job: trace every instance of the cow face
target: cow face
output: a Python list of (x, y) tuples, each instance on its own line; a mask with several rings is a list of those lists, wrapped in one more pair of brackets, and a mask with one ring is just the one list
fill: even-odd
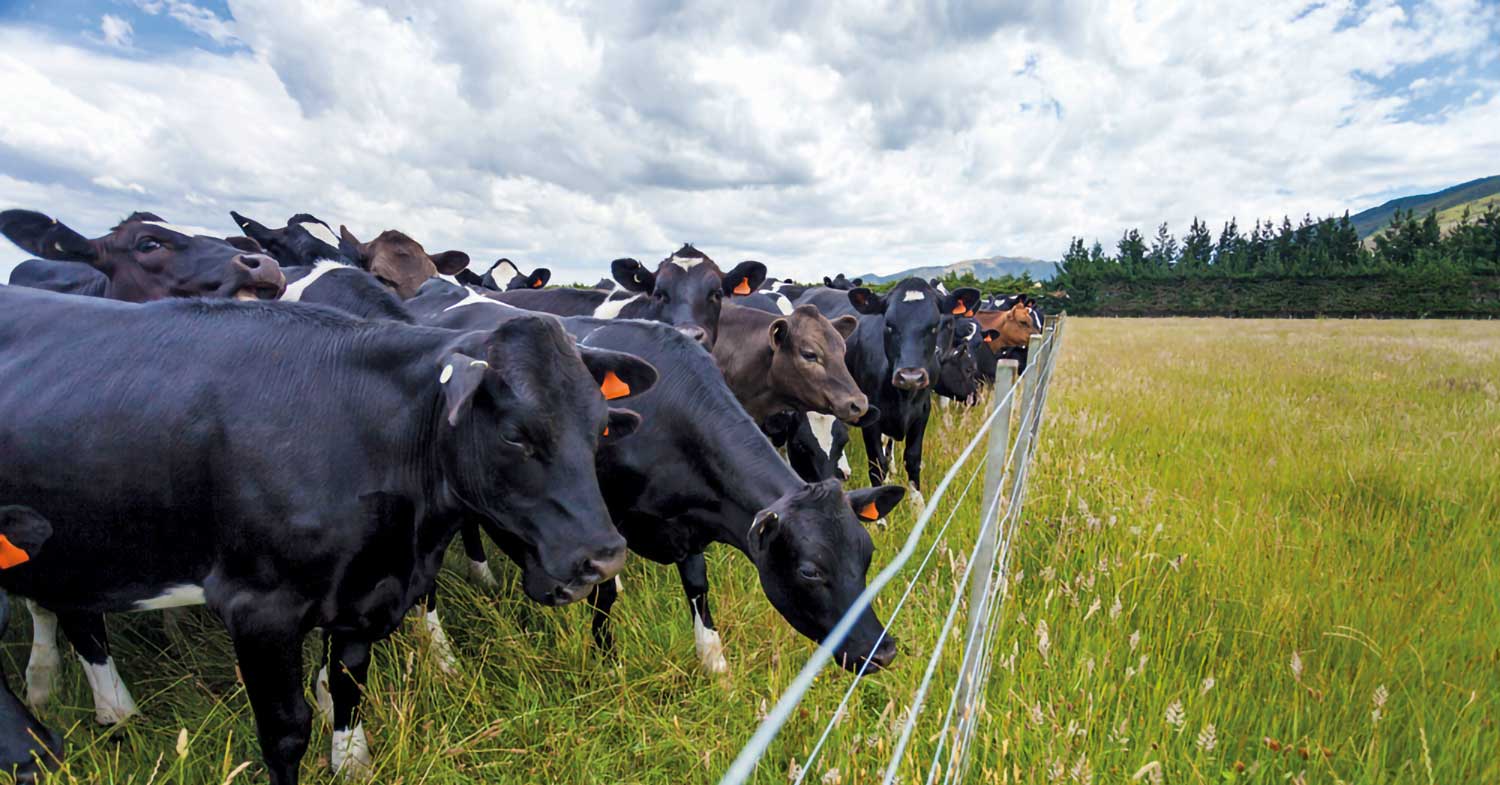
[(989, 343), (991, 350), (997, 353), (1007, 347), (1027, 347), (1030, 336), (1041, 332), (1038, 321), (1024, 298), (1016, 298), (1004, 311), (983, 311), (978, 314), (978, 320), (985, 330), (994, 330), (997, 334), (997, 338)]
[(850, 302), (860, 313), (883, 316), (883, 343), (885, 355), (892, 370), (891, 384), (898, 389), (911, 392), (928, 388), (939, 371), (938, 347), (948, 345), (945, 336), (952, 328), (953, 317), (971, 315), (980, 297), (978, 289), (962, 288), (941, 296), (928, 282), (908, 277), (882, 298), (862, 286), (849, 291)]
[(387, 230), (368, 243), (359, 242), (346, 227), (341, 225), (339, 251), (369, 272), (404, 300), (412, 298), (427, 280), (439, 274), (454, 275), (468, 267), (469, 256), (461, 251), (446, 251), (431, 256), (413, 239), (399, 231)]
[(254, 240), (284, 267), (299, 266), (310, 266), (321, 260), (341, 260), (352, 263), (353, 259), (345, 259), (339, 250), (339, 238), (326, 223), (309, 214), (298, 214), (289, 218), (285, 227), (273, 230), (232, 210), (231, 217), (246, 236)]
[(868, 409), (868, 401), (845, 365), (845, 340), (859, 326), (856, 316), (842, 316), (830, 321), (811, 305), (803, 305), (794, 309), (789, 316), (777, 319), (770, 325), (769, 338), (773, 351), (770, 371), (771, 385), (805, 409), (835, 416), (848, 422), (858, 421)]
[[(863, 591), (874, 548), (872, 540), (860, 521), (875, 521), (889, 512), (904, 497), (904, 487), (887, 486), (844, 493), (837, 480), (828, 480), (795, 490), (756, 515), (750, 530), (750, 553), (757, 567), (762, 587), (771, 603), (798, 632), (815, 641), (822, 641)], [(854, 672), (867, 663), (872, 671), (888, 666), (896, 654), (895, 644), (872, 609), (865, 610), (835, 655), (841, 666)]]
[(634, 356), (595, 349), (579, 350), (553, 317), (527, 316), (505, 321), (491, 334), (469, 333), (433, 372), (442, 404), (441, 450), (445, 477), (456, 497), (499, 542), (510, 543), (515, 552), (525, 552), (523, 585), (528, 596), (542, 604), (561, 605), (580, 599), (594, 584), (612, 577), (623, 566), (626, 544), (612, 524), (600, 492), (595, 467), (595, 452), (602, 442), (624, 438), (636, 429), (640, 417), (625, 409), (610, 409), (605, 398), (622, 398), (648, 390), (657, 377), (654, 368)]
[(849, 291), (864, 284), (862, 278), (849, 279), (842, 273), (838, 273), (835, 277), (831, 278), (825, 276), (822, 283), (825, 287), (843, 291)]
[[(541, 289), (550, 281), (550, 270), (546, 268), (536, 268), (530, 275), (522, 274), (517, 266), (507, 258), (501, 258), (495, 262), (482, 278), (482, 285), (486, 288), (499, 291), (511, 291), (527, 289)], [(506, 281), (502, 287), (501, 280)]]
[(972, 319), (964, 318), (955, 321), (947, 330), (951, 335), (939, 353), (939, 372), (935, 391), (943, 397), (973, 403), (978, 393), (981, 381), (979, 363), (968, 340), (978, 331), (978, 324)]
[(710, 350), (716, 341), (722, 301), (726, 297), (750, 295), (757, 289), (766, 276), (766, 266), (756, 261), (744, 261), (727, 273), (722, 272), (715, 262), (689, 243), (660, 263), (654, 274), (634, 259), (617, 259), (611, 265), (612, 276), (624, 289), (652, 297), (655, 320), (669, 324)]
[(0, 211), (0, 232), (24, 249), (46, 260), (84, 262), (110, 279), (104, 295), (112, 299), (141, 302), (172, 297), (213, 297), (245, 299), (276, 299), (286, 284), (277, 262), (245, 238), (227, 239), (196, 234), (168, 224), (152, 213), (134, 213), (102, 237), (89, 239), (44, 214), (22, 210)]

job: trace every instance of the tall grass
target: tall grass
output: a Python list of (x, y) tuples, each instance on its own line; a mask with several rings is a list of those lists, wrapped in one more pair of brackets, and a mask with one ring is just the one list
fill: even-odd
[[(1500, 529), (1500, 328), (1488, 323), (1079, 320), (1070, 323), (1017, 547), (986, 710), (975, 738), (972, 782), (1221, 782), (1467, 783), (1500, 781), (1497, 690), (1500, 686)], [(544, 610), (527, 605), (513, 584), (490, 594), (445, 573), (443, 616), (463, 664), (461, 675), (445, 679), (427, 657), (417, 624), (377, 649), (365, 706), (379, 782), (714, 782), (812, 649), (768, 606), (744, 557), (719, 547), (710, 553), (712, 598), (732, 669), (722, 680), (697, 670), (689, 614), (673, 570), (633, 558), (616, 611), (618, 662), (601, 662), (589, 643), (587, 609)], [(45, 721), (67, 733), (66, 783), (213, 783), (262, 781), (248, 704), (237, 682), (227, 639), (209, 614), (194, 610), (171, 626), (155, 613), (111, 618), (117, 658), (145, 713), (118, 729), (97, 729), (82, 672), (71, 659)], [(902, 644), (895, 668), (864, 679), (806, 781), (878, 782), (978, 527), (978, 488), (941, 506), (919, 555), (935, 544), (932, 559), (891, 628)], [(756, 781), (783, 782), (802, 765), (850, 680), (847, 673), (828, 672), (772, 747)], [(954, 638), (901, 771), (903, 783), (923, 779), (963, 645)], [(924, 473), (933, 485), (971, 434), (983, 412), (944, 409), (934, 416)], [(876, 532), (876, 569), (901, 545), (917, 511), (908, 503)], [(327, 782), (327, 728), (317, 720), (303, 777)], [(1, 648), (16, 687), (27, 651), (25, 622), (16, 622)], [(886, 619), (915, 570), (916, 560), (876, 604)], [(962, 468), (955, 493), (980, 465)]]

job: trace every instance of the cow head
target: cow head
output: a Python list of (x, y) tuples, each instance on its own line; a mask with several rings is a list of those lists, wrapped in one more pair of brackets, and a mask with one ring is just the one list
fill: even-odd
[(868, 409), (868, 399), (858, 387), (845, 364), (845, 340), (858, 327), (858, 318), (851, 316), (842, 316), (830, 321), (811, 305), (802, 305), (794, 309), (790, 315), (775, 319), (770, 325), (768, 339), (773, 351), (770, 372), (769, 386), (798, 408), (833, 415), (848, 422), (858, 421)]
[[(898, 485), (844, 492), (836, 479), (806, 485), (786, 495), (756, 515), (749, 531), (749, 553), (757, 568), (762, 587), (773, 606), (799, 632), (812, 640), (822, 641), (864, 590), (874, 545), (862, 523), (881, 519), (902, 500), (906, 490)], [(887, 667), (896, 655), (895, 640), (888, 635), (873, 609), (866, 609), (836, 653), (838, 663), (853, 672), (868, 662), (870, 671)]]
[(624, 289), (652, 297), (656, 319), (670, 325), (711, 350), (717, 338), (719, 316), (723, 298), (752, 294), (766, 277), (766, 267), (758, 261), (744, 261), (727, 273), (723, 272), (714, 261), (688, 243), (660, 263), (654, 274), (635, 259), (616, 259), (611, 266), (612, 276)]
[[(482, 285), (487, 288), (499, 291), (510, 291), (526, 289), (541, 289), (550, 281), (550, 270), (546, 268), (536, 268), (530, 275), (522, 274), (517, 266), (507, 258), (501, 258), (495, 262), (483, 277)], [(506, 281), (502, 287), (502, 280)]]
[(998, 339), (990, 343), (991, 350), (996, 352), (1005, 347), (1024, 347), (1028, 345), (1030, 336), (1042, 332), (1025, 298), (1017, 298), (1009, 308), (996, 314), (987, 314), (983, 321), (987, 329), (997, 331)]
[(370, 242), (360, 243), (346, 227), (340, 226), (339, 251), (374, 276), (403, 299), (411, 299), (427, 280), (439, 274), (454, 275), (468, 267), (469, 256), (461, 251), (446, 251), (430, 256), (418, 242), (403, 233), (395, 230), (386, 230)]
[(832, 278), (825, 276), (822, 283), (825, 287), (844, 291), (848, 291), (863, 285), (863, 278), (848, 279), (843, 273), (839, 273)]
[(245, 299), (276, 299), (286, 284), (278, 263), (247, 238), (223, 238), (200, 235), (166, 223), (152, 213), (134, 213), (102, 237), (89, 239), (44, 214), (23, 210), (0, 211), (0, 232), (24, 249), (43, 259), (86, 263), (110, 279), (104, 295), (112, 299), (141, 302), (172, 297), (213, 297)]
[(352, 264), (353, 259), (347, 259), (339, 252), (339, 238), (326, 223), (309, 214), (298, 214), (289, 218), (285, 227), (273, 230), (232, 210), (229, 214), (245, 236), (254, 240), (284, 267), (301, 266), (311, 266), (321, 260), (341, 261)]
[(557, 606), (580, 599), (593, 585), (617, 574), (625, 559), (625, 541), (614, 528), (600, 492), (594, 456), (601, 443), (625, 438), (639, 425), (640, 417), (629, 410), (611, 408), (606, 401), (645, 392), (656, 380), (655, 368), (631, 355), (576, 346), (555, 318), (542, 316), (523, 316), (505, 321), (492, 332), (467, 333), (431, 372), (439, 391), (439, 448), (445, 476), (453, 494), (499, 542), (511, 544), (510, 552), (522, 552), (523, 586), (530, 599)]
[(939, 370), (938, 348), (949, 344), (954, 317), (971, 315), (980, 297), (979, 291), (972, 288), (962, 288), (941, 296), (928, 282), (908, 277), (885, 295), (880, 296), (861, 286), (850, 290), (848, 296), (853, 307), (862, 314), (882, 316), (883, 322), (883, 342), (885, 355), (892, 370), (891, 384), (900, 390), (919, 391), (931, 385)]
[[(950, 337), (939, 352), (939, 372), (934, 391), (941, 396), (973, 404), (979, 391), (982, 379), (979, 360), (970, 341), (979, 331), (978, 323), (971, 318), (955, 319), (950, 331)], [(984, 352), (991, 355), (991, 369), (990, 378), (993, 379), (993, 354)]]

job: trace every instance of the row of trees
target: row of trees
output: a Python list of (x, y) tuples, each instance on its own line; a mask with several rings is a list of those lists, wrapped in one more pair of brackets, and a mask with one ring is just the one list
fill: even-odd
[(1418, 218), (1412, 211), (1397, 211), (1389, 226), (1368, 243), (1361, 240), (1348, 215), (1313, 220), (1309, 215), (1295, 226), (1287, 217), (1279, 224), (1258, 221), (1247, 233), (1232, 218), (1215, 237), (1204, 223), (1196, 218), (1180, 242), (1164, 222), (1150, 240), (1134, 229), (1125, 232), (1111, 254), (1096, 241), (1091, 247), (1075, 237), (1061, 263), (1055, 283), (1064, 287), (1090, 279), (1126, 279), (1207, 276), (1233, 277), (1362, 275), (1393, 272), (1500, 273), (1500, 203), (1491, 203), (1479, 217), (1471, 216), (1467, 210), (1457, 224), (1441, 228), (1435, 211)]

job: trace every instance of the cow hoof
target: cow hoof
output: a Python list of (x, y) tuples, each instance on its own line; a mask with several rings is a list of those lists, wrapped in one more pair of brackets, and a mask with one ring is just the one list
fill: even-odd
[(705, 627), (695, 614), (694, 621), (694, 630), (695, 646), (700, 664), (704, 671), (712, 674), (723, 675), (728, 673), (728, 665), (720, 635), (716, 630)]
[(925, 499), (921, 492), (914, 486), (909, 486), (909, 498), (915, 506), (916, 514), (920, 514), (926, 507)]
[(367, 740), (361, 723), (348, 730), (343, 731), (337, 730), (333, 731), (332, 747), (330, 760), (333, 771), (347, 781), (369, 781), (373, 773), (373, 766)]
[(321, 716), (332, 725), (334, 713), (333, 703), (329, 686), (329, 674), (328, 667), (326, 663), (320, 670), (315, 681), (314, 690), (315, 703)]
[(498, 582), (487, 561), (474, 561), (470, 560), (468, 576), (471, 583), (487, 588), (498, 588)]

